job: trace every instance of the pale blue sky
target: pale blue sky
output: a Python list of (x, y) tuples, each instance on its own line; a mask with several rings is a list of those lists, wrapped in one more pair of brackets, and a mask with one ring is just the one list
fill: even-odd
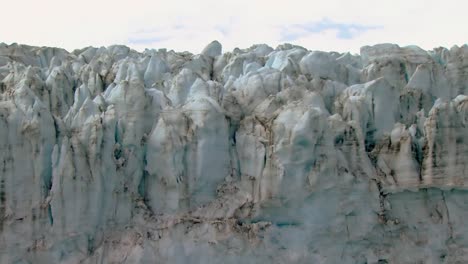
[(443, 1), (429, 0), (328, 0), (324, 1), (304, 0), (273, 1), (259, 0), (239, 0), (235, 1), (219, 0), (174, 0), (166, 1), (134, 0), (130, 1), (116, 0), (17, 0), (2, 4), (2, 15), (3, 25), (0, 29), (0, 42), (10, 43), (15, 42), (36, 45), (58, 46), (71, 50), (88, 46), (107, 46), (113, 44), (124, 44), (141, 51), (145, 48), (168, 48), (180, 51), (186, 50), (197, 53), (209, 42), (216, 39), (222, 43), (225, 50), (231, 50), (236, 47), (245, 48), (257, 43), (265, 43), (274, 47), (279, 44), (287, 42), (300, 45), (312, 50), (339, 51), (347, 51), (358, 52), (361, 46), (385, 42), (392, 42), (401, 45), (414, 44), (426, 49), (442, 46), (464, 45), (468, 39), (468, 16), (464, 15), (468, 7), (468, 0), (447, 0)]
[(314, 21), (306, 22), (301, 24), (297, 24), (287, 25), (283, 27), (281, 36), (281, 40), (288, 42), (293, 42), (305, 36), (311, 35), (318, 34), (331, 30), (336, 32), (336, 39), (354, 39), (360, 36), (359, 35), (371, 30), (382, 30), (386, 29), (382, 26), (376, 25), (365, 25), (350, 23), (338, 23), (331, 20), (327, 18), (323, 18), (318, 21)]

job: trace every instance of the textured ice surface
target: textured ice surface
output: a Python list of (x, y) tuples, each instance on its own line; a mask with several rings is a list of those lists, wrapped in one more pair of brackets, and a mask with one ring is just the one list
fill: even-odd
[(199, 55), (164, 50), (148, 50), (140, 53), (123, 46), (88, 48), (67, 53), (64, 49), (0, 44), (0, 263), (379, 263), (468, 263), (468, 256), (468, 136), (468, 46), (425, 51), (413, 46), (405, 47), (389, 44), (362, 47), (360, 55), (320, 52), (286, 44), (273, 49), (264, 44), (222, 53), (221, 43), (211, 42)]

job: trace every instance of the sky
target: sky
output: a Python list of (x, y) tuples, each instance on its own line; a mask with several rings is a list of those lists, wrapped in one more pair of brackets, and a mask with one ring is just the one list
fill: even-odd
[(89, 46), (108, 46), (114, 44), (123, 44), (140, 51), (146, 48), (163, 48), (199, 53), (210, 41), (217, 40), (223, 44), (223, 51), (230, 51), (236, 47), (247, 48), (254, 44), (266, 43), (274, 48), (279, 44), (288, 43), (299, 45), (311, 50), (333, 51), (358, 53), (361, 46), (382, 43), (395, 43), (401, 45), (416, 45), (426, 49), (431, 49), (441, 46), (449, 48), (455, 45), (460, 46), (468, 42), (468, 0), (331, 0), (237, 0), (233, 1), (221, 0), (129, 0), (0, 0), (4, 1), (0, 15), (3, 23), (0, 29), (0, 42), (47, 46), (62, 47), (70, 51)]

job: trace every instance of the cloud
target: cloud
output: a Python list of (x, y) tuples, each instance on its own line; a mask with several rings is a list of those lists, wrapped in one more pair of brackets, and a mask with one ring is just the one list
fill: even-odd
[(144, 38), (129, 38), (127, 42), (127, 43), (132, 45), (134, 44), (139, 45), (143, 44), (143, 45), (147, 44), (151, 44), (160, 42), (165, 41), (169, 39), (169, 37), (158, 37), (154, 36), (156, 37)]
[(239, 22), (239, 17), (237, 17), (231, 16), (231, 17), (220, 23), (221, 22), (216, 23), (213, 28), (218, 31), (225, 37), (232, 33), (232, 30), (235, 25)]
[(281, 40), (286, 41), (294, 41), (302, 37), (306, 36), (310, 34), (316, 34), (332, 30), (336, 30), (336, 37), (339, 39), (352, 39), (356, 37), (362, 33), (371, 30), (376, 30), (383, 29), (383, 27), (374, 25), (371, 26), (352, 23), (338, 23), (331, 20), (327, 18), (324, 18), (318, 21), (309, 22), (298, 24), (294, 24), (286, 27), (282, 27), (282, 33)]

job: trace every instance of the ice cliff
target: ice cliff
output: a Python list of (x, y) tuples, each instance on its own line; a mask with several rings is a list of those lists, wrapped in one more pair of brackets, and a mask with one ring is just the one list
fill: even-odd
[(214, 40), (198, 55), (158, 49), (140, 53), (123, 46), (91, 47), (71, 52), (55, 48), (0, 44), (0, 263), (309, 263), (468, 263), (468, 168), (468, 46), (423, 50), (415, 46), (401, 47), (390, 44), (362, 47), (359, 55), (314, 51), (288, 44), (273, 48), (263, 44), (222, 53), (222, 45)]

